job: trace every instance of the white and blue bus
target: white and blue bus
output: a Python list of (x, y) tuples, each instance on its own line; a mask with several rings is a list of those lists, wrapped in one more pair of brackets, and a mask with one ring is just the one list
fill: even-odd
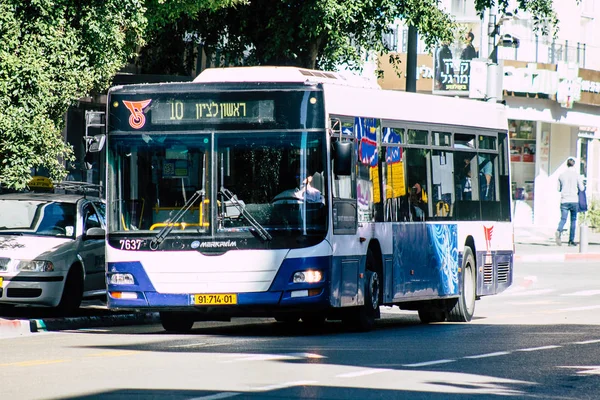
[(118, 86), (109, 91), (107, 105), (107, 271), (108, 307), (117, 310), (158, 311), (166, 331), (189, 331), (195, 321), (227, 320), (233, 317), (272, 317), (284, 323), (322, 324), (326, 319), (344, 321), (350, 329), (371, 330), (383, 304), (416, 311), (423, 322), (471, 321), (477, 299), (504, 291), (513, 281), (513, 241), (507, 119), (502, 105), (470, 100), (385, 90), (364, 81), (339, 74), (288, 67), (242, 67), (204, 70), (193, 82)]

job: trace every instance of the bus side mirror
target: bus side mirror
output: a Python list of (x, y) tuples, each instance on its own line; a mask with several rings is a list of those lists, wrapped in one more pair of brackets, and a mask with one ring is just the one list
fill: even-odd
[(348, 141), (343, 142), (337, 141), (333, 143), (334, 161), (334, 174), (340, 176), (347, 176), (351, 175), (352, 169), (353, 143), (354, 142)]
[(106, 138), (106, 134), (97, 134), (99, 135), (92, 136), (88, 136), (84, 138), (86, 146), (86, 152), (91, 153), (99, 152), (103, 149), (105, 142)]

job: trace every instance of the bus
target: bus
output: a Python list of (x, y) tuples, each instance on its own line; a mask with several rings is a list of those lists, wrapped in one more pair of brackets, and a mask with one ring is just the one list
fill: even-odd
[(471, 321), (477, 299), (502, 292), (512, 284), (514, 256), (507, 116), (503, 105), (465, 99), (383, 90), (372, 82), (344, 74), (291, 67), (235, 67), (204, 70), (193, 82), (114, 86), (108, 91), (105, 146), (107, 155), (106, 198), (106, 274), (109, 309), (158, 312), (165, 331), (188, 332), (196, 321), (227, 320), (237, 317), (271, 317), (282, 323), (318, 326), (329, 320), (341, 320), (349, 330), (367, 331), (372, 329), (383, 305), (417, 312), (422, 323)]

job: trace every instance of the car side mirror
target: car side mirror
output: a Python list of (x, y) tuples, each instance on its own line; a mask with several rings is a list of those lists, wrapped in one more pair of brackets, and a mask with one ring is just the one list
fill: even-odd
[(85, 239), (104, 239), (106, 234), (105, 229), (96, 227), (94, 227), (88, 229), (85, 234)]

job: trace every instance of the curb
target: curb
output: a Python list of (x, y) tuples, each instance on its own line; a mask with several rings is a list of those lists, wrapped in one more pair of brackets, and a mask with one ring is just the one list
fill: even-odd
[(134, 314), (119, 314), (104, 316), (74, 317), (60, 318), (34, 319), (29, 320), (31, 332), (42, 332), (68, 330), (87, 328), (102, 327), (119, 326), (156, 323), (160, 321), (158, 313), (138, 313)]
[(32, 319), (6, 319), (0, 318), (0, 338), (5, 335), (16, 336), (32, 333), (80, 329), (84, 328), (105, 327), (145, 324), (152, 324), (160, 321), (158, 313), (137, 313), (135, 314), (119, 314), (103, 316), (95, 316), (56, 318)]
[(19, 336), (24, 335), (31, 332), (31, 325), (29, 320), (8, 319), (0, 318), (0, 338), (6, 335), (15, 336)]
[(514, 260), (521, 262), (563, 262), (586, 261), (600, 261), (600, 253), (568, 253), (564, 254), (535, 254), (519, 255), (515, 255)]

